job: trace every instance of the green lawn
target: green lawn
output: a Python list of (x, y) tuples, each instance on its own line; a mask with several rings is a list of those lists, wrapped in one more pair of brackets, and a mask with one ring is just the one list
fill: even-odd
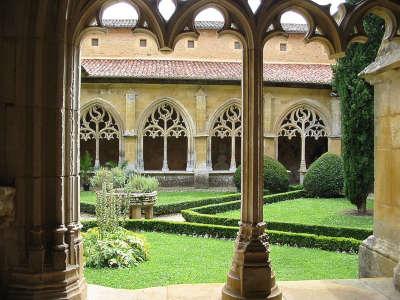
[[(193, 190), (195, 191), (180, 191), (176, 192), (172, 191), (163, 191), (158, 193), (158, 200), (157, 204), (168, 204), (184, 202), (189, 201), (193, 201), (203, 199), (220, 196), (221, 195), (232, 194), (232, 192), (226, 192), (204, 191), (199, 191)], [(96, 196), (94, 192), (81, 191), (81, 202), (95, 204), (96, 202)]]
[[(264, 220), (269, 221), (295, 223), (314, 225), (321, 225), (343, 227), (361, 228), (366, 229), (372, 229), (373, 219), (371, 216), (354, 216), (345, 213), (356, 208), (345, 198), (333, 199), (322, 199), (304, 198), (300, 199), (285, 201), (264, 206)], [(220, 216), (239, 219), (241, 211), (237, 210), (216, 214)], [(368, 209), (373, 209), (373, 201), (368, 199)]]
[[(102, 285), (116, 288), (135, 289), (176, 284), (199, 283), (212, 283), (225, 282), (232, 258), (234, 242), (229, 240), (208, 239), (177, 235), (150, 232), (144, 234), (149, 244), (150, 260), (136, 267), (124, 269), (85, 269), (85, 277), (89, 283)], [(352, 279), (357, 278), (358, 259), (356, 255), (331, 252), (315, 249), (295, 248), (273, 245), (271, 253), (272, 264), (277, 274), (278, 280), (342, 279)]]

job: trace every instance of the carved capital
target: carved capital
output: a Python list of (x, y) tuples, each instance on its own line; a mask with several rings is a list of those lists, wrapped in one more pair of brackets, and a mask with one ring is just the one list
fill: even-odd
[(15, 218), (15, 196), (16, 192), (15, 188), (9, 187), (0, 187), (0, 228), (9, 226), (14, 220)]

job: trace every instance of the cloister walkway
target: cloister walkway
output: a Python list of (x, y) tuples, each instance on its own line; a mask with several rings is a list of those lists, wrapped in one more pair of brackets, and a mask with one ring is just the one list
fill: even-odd
[[(312, 281), (294, 281), (280, 282), (279, 285), (283, 292), (283, 300), (385, 300), (400, 300), (400, 293), (396, 291), (393, 286), (392, 279), (384, 278), (376, 279), (344, 280)], [(193, 300), (217, 300), (221, 299), (221, 294), (222, 284), (200, 284), (198, 285), (177, 285), (165, 287), (158, 287), (139, 290), (120, 290), (93, 285), (89, 285), (88, 290), (88, 300)]]

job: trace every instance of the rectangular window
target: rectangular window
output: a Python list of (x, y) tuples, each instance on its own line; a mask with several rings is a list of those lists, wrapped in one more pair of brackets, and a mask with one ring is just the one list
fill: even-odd
[(238, 41), (235, 41), (234, 44), (234, 49), (238, 50), (242, 48), (241, 45), (242, 44)]
[(193, 40), (188, 40), (188, 48), (195, 48), (195, 41)]
[(140, 47), (147, 47), (147, 40), (145, 39), (140, 39)]
[(280, 43), (280, 51), (285, 52), (287, 51), (287, 43)]
[(96, 47), (99, 46), (99, 39), (97, 38), (92, 38), (91, 41), (91, 45)]

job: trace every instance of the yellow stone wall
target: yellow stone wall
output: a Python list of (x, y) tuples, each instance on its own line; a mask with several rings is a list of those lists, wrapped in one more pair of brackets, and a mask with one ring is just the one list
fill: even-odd
[[(103, 32), (95, 31), (87, 34), (82, 42), (82, 58), (102, 58), (169, 59), (181, 60), (182, 59), (190, 60), (223, 61), (240, 61), (242, 58), (242, 51), (234, 48), (234, 42), (238, 40), (233, 35), (225, 35), (219, 36), (215, 30), (201, 30), (200, 35), (195, 42), (195, 48), (187, 48), (187, 41), (192, 38), (183, 38), (177, 44), (173, 52), (168, 54), (159, 53), (155, 40), (151, 36), (144, 33), (134, 33), (129, 29), (108, 29)], [(289, 63), (313, 63), (330, 64), (334, 62), (329, 58), (325, 48), (319, 43), (314, 42), (307, 44), (304, 43), (304, 34), (291, 34), (286, 37), (276, 37), (267, 42), (264, 52), (264, 58), (266, 62)], [(91, 38), (99, 38), (99, 46), (91, 46)], [(143, 48), (139, 45), (141, 39), (147, 39), (147, 47)], [(280, 51), (280, 43), (287, 43), (287, 51)]]
[[(139, 123), (148, 107), (156, 101), (167, 98), (172, 100), (186, 111), (194, 128), (196, 159), (195, 166), (204, 166), (207, 158), (207, 137), (211, 119), (219, 108), (228, 101), (241, 98), (241, 85), (210, 85), (182, 84), (147, 84), (141, 83), (117, 84), (83, 83), (81, 91), (81, 106), (87, 105), (90, 101), (99, 100), (109, 104), (118, 115), (117, 119), (123, 120), (122, 127), (128, 137), (124, 137), (125, 149), (125, 158), (131, 163), (135, 162), (137, 155), (137, 138)], [(330, 89), (266, 87), (264, 91), (265, 104), (264, 117), (265, 154), (273, 157), (277, 157), (276, 137), (282, 120), (292, 108), (300, 104), (305, 104), (315, 109), (325, 121), (327, 126), (331, 127), (332, 119)], [(340, 139), (333, 137), (329, 139), (329, 150), (340, 155)], [(199, 97), (204, 97), (204, 102), (200, 102)]]
[(374, 234), (383, 239), (391, 241), (395, 244), (400, 245), (400, 102), (399, 98), (400, 92), (400, 75), (398, 71), (392, 71), (385, 74), (385, 82), (380, 82), (375, 85), (376, 96), (375, 113), (376, 122), (375, 151), (375, 193), (376, 199), (374, 213)]

